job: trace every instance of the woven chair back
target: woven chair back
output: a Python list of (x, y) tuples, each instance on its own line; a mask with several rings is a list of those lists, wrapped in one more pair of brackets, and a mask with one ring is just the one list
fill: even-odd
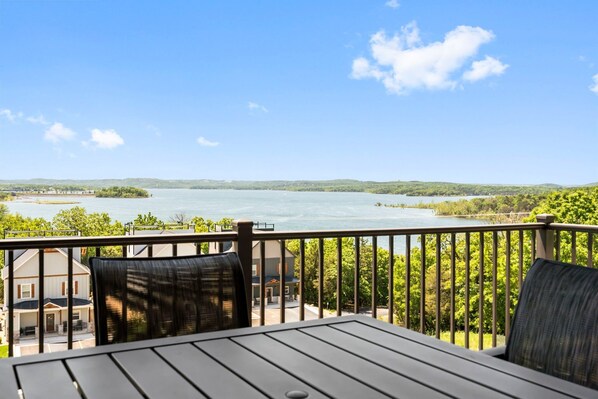
[(92, 276), (96, 345), (100, 345), (235, 328), (249, 326), (242, 268), (236, 253), (160, 258), (90, 258), (90, 265)]
[(508, 361), (576, 383), (593, 388), (598, 389), (598, 270), (544, 259), (537, 259), (528, 272), (521, 291), (515, 313), (511, 332), (508, 339), (505, 356)]

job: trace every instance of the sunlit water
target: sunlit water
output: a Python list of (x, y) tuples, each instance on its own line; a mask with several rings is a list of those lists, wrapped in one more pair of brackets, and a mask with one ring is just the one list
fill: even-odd
[(412, 197), (397, 195), (358, 193), (292, 192), (287, 191), (158, 189), (152, 189), (150, 199), (120, 199), (85, 197), (43, 197), (42, 200), (59, 201), (75, 201), (79, 204), (43, 204), (35, 203), (38, 198), (23, 198), (5, 203), (11, 213), (19, 213), (25, 216), (46, 218), (50, 220), (61, 210), (79, 206), (83, 207), (89, 212), (107, 212), (112, 219), (125, 223), (132, 221), (139, 214), (150, 213), (167, 222), (176, 214), (183, 214), (188, 217), (201, 216), (207, 219), (218, 220), (225, 217), (271, 223), (275, 224), (275, 230), (316, 230), (419, 227), (442, 226), (457, 226), (483, 224), (481, 221), (456, 218), (436, 217), (431, 209), (394, 208), (374, 206), (378, 202), (384, 204), (411, 204), (456, 200), (467, 197)]

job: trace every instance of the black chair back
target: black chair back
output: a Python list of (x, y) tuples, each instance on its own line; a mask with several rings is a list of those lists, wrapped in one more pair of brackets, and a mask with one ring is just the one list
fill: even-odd
[(598, 270), (544, 259), (537, 259), (528, 272), (520, 294), (507, 344), (505, 356), (508, 361), (598, 390)]
[(237, 253), (160, 258), (90, 258), (90, 267), (92, 276), (96, 345), (101, 345), (219, 330), (250, 326), (242, 268)]

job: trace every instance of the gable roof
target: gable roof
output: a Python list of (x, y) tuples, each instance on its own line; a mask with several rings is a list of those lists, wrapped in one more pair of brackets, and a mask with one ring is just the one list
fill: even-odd
[[(39, 256), (39, 250), (35, 249), (28, 249), (17, 259), (14, 260), (13, 276), (19, 269), (33, 259), (34, 257)], [(73, 267), (76, 267), (80, 269), (84, 272), (89, 274), (90, 272), (89, 268), (80, 262), (73, 258)], [(68, 260), (68, 255), (63, 249), (52, 248), (52, 253), (57, 253), (61, 255)], [(8, 278), (7, 268), (3, 268), (2, 273), (2, 278), (4, 279)]]
[[(268, 253), (270, 252), (271, 254), (272, 249), (268, 250), (270, 249), (267, 247), (272, 247), (272, 245), (276, 245), (276, 246), (275, 250), (277, 255), (275, 257), (279, 257), (280, 255), (280, 240), (268, 240), (270, 241), (266, 241), (266, 258), (268, 258)], [(285, 245), (285, 258), (295, 258), (295, 256)], [(254, 241), (252, 247), (252, 252), (256, 250), (257, 248), (258, 253), (258, 257), (256, 258), (259, 258), (259, 247), (260, 241)], [(274, 258), (270, 257), (269, 259)]]

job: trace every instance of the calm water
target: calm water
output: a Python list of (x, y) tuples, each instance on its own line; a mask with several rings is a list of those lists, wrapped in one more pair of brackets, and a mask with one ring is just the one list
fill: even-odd
[(482, 224), (482, 221), (440, 217), (435, 217), (432, 210), (376, 207), (377, 202), (385, 204), (431, 202), (460, 199), (465, 197), (413, 197), (379, 194), (270, 191), (202, 190), (176, 189), (154, 189), (149, 191), (152, 196), (146, 199), (109, 199), (89, 197), (44, 197), (43, 200), (54, 200), (77, 201), (79, 204), (67, 205), (38, 204), (34, 202), (37, 198), (24, 198), (6, 203), (11, 213), (19, 213), (26, 216), (50, 219), (60, 210), (78, 206), (84, 207), (89, 212), (106, 212), (114, 219), (125, 223), (131, 221), (139, 214), (150, 212), (166, 222), (175, 214), (184, 214), (189, 217), (201, 216), (207, 219), (218, 220), (224, 217), (241, 218), (261, 222), (274, 223), (276, 230), (311, 230), (414, 227), (431, 226), (449, 226)]

